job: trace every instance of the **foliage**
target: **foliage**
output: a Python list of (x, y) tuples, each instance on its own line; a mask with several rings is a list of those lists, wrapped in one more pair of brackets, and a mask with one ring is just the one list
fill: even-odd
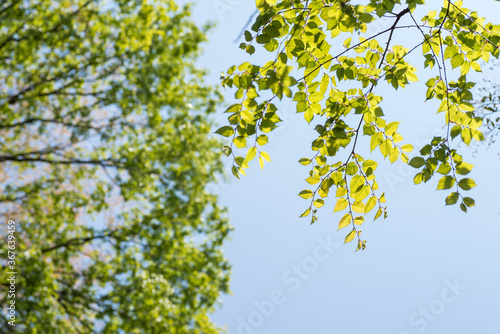
[[(219, 333), (208, 316), (221, 293), (228, 292), (229, 265), (222, 256), (221, 245), (231, 228), (217, 200), (206, 188), (222, 171), (218, 141), (211, 136), (209, 117), (219, 99), (219, 94), (203, 83), (204, 72), (194, 66), (208, 27), (199, 28), (191, 22), (189, 7), (180, 8), (172, 1), (37, 0), (33, 1), (3, 1), (0, 5), (0, 70), (3, 89), (0, 96), (0, 165), (1, 169), (0, 208), (4, 219), (16, 220), (17, 256), (17, 321), (15, 330), (24, 333)], [(2, 258), (0, 280), (5, 283), (8, 270)], [(1, 285), (0, 304), (6, 305), (6, 285)], [(1, 316), (0, 333), (12, 329)]]
[[(490, 145), (496, 142), (497, 137), (500, 133), (500, 82), (488, 80), (483, 83), (478, 92), (481, 98), (478, 98), (474, 105), (476, 109), (475, 112), (478, 116), (484, 119), (484, 127), (485, 129), (484, 134)], [(491, 70), (495, 70), (499, 63), (495, 63)]]
[[(218, 130), (219, 134), (231, 138), (231, 144), (224, 148), (225, 154), (234, 158), (233, 175), (243, 174), (250, 161), (258, 156), (261, 164), (269, 157), (259, 148), (267, 143), (267, 134), (276, 128), (280, 121), (275, 100), (290, 99), (295, 102), (298, 114), (302, 112), (307, 123), (314, 122), (317, 137), (312, 143), (313, 156), (301, 159), (300, 164), (311, 167), (306, 181), (313, 187), (298, 194), (309, 201), (308, 207), (301, 217), (311, 217), (311, 224), (317, 220), (317, 210), (325, 204), (325, 199), (330, 195), (337, 197), (334, 212), (342, 212), (339, 229), (350, 227), (345, 243), (357, 239), (357, 250), (365, 248), (366, 240), (361, 240), (359, 227), (371, 211), (375, 219), (388, 216), (384, 193), (379, 193), (376, 178), (377, 161), (359, 155), (361, 136), (368, 136), (370, 151), (377, 149), (392, 163), (399, 159), (418, 169), (414, 183), (426, 182), (440, 174), (437, 189), (452, 189), (446, 200), (447, 205), (459, 204), (463, 211), (474, 205), (474, 200), (464, 194), (475, 186), (475, 182), (467, 177), (473, 166), (464, 161), (452, 142), (461, 141), (468, 145), (473, 141), (482, 141), (484, 137), (480, 129), (484, 118), (474, 112), (472, 89), (475, 84), (466, 78), (470, 71), (481, 72), (481, 63), (499, 56), (500, 26), (487, 23), (474, 11), (464, 8), (461, 1), (447, 1), (425, 15), (417, 15), (425, 0), (407, 0), (405, 4), (398, 0), (371, 0), (360, 4), (355, 1), (323, 0), (255, 0), (260, 13), (250, 31), (245, 32), (245, 42), (239, 46), (251, 55), (260, 47), (273, 54), (264, 65), (254, 65), (247, 62), (230, 68), (221, 78), (224, 87), (234, 87), (236, 99), (241, 101), (227, 108), (229, 124)], [(380, 105), (383, 97), (376, 94), (376, 90), (384, 81), (396, 90), (418, 81), (417, 68), (426, 68), (434, 74), (425, 82), (427, 88), (426, 99), (439, 101), (438, 113), (443, 113), (447, 131), (445, 137), (435, 137), (412, 159), (406, 155), (414, 149), (411, 144), (401, 144), (403, 137), (398, 132), (399, 121), (387, 120)], [(401, 30), (418, 32), (419, 40), (405, 39), (402, 44), (393, 45), (393, 35)], [(390, 27), (368, 35), (368, 28), (377, 30), (377, 22), (383, 18), (392, 20)], [(421, 64), (410, 63), (408, 55), (422, 52)], [(240, 154), (237, 150), (247, 148), (246, 152)]]

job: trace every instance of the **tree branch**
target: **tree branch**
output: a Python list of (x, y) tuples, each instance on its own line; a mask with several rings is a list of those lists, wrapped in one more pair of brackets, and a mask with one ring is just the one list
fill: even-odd
[(71, 165), (71, 164), (80, 165), (87, 164), (94, 165), (98, 165), (104, 167), (112, 167), (119, 168), (119, 161), (113, 159), (93, 160), (83, 160), (79, 159), (65, 160), (57, 160), (41, 157), (27, 157), (23, 155), (14, 155), (10, 156), (0, 156), (0, 162), (4, 161), (25, 162), (42, 162), (54, 164)]
[(114, 230), (107, 233), (95, 236), (87, 237), (82, 237), (70, 239), (60, 244), (54, 245), (52, 246), (41, 250), (42, 253), (46, 253), (60, 248), (64, 248), (72, 246), (81, 246), (92, 241), (96, 240), (109, 238), (113, 236), (117, 231), (118, 230)]

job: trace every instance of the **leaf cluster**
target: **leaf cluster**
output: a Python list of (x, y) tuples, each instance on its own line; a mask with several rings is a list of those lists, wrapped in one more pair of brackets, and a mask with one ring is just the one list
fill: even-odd
[[(471, 189), (476, 184), (470, 179), (461, 177), (473, 167), (464, 161), (452, 142), (456, 138), (468, 145), (473, 141), (485, 140), (481, 128), (484, 119), (474, 111), (472, 90), (475, 84), (466, 78), (471, 70), (481, 72), (481, 63), (499, 55), (500, 26), (488, 23), (474, 11), (464, 8), (461, 1), (445, 1), (441, 7), (419, 18), (414, 14), (417, 7), (425, 5), (423, 0), (392, 1), (372, 0), (365, 4), (340, 0), (278, 1), (257, 0), (256, 5), (260, 12), (240, 48), (253, 55), (259, 45), (272, 54), (264, 65), (243, 64), (231, 67), (221, 78), (223, 87), (236, 88), (235, 98), (242, 101), (233, 105), (228, 110), (230, 123), (218, 132), (232, 139), (224, 151), (235, 160), (234, 175), (242, 174), (261, 143), (257, 140), (261, 134), (273, 131), (280, 123), (273, 100), (289, 99), (295, 102), (297, 113), (303, 113), (305, 121), (310, 124), (314, 122), (317, 137), (311, 144), (312, 156), (298, 161), (311, 168), (306, 181), (315, 187), (300, 192), (300, 196), (311, 202), (301, 217), (310, 216), (313, 224), (317, 219), (317, 211), (334, 188), (337, 199), (334, 212), (345, 211), (339, 222), (339, 229), (349, 226), (353, 229), (347, 235), (345, 241), (350, 243), (357, 235), (358, 249), (364, 249), (366, 241), (361, 239), (359, 227), (365, 220), (365, 216), (376, 207), (374, 219), (381, 216), (388, 217), (384, 194), (379, 194), (375, 171), (377, 163), (360, 155), (358, 145), (361, 136), (369, 137), (370, 151), (379, 150), (383, 158), (388, 158), (391, 163), (400, 160), (422, 170), (415, 175), (415, 183), (427, 182), (437, 173), (443, 174), (437, 189), (449, 189), (456, 184), (457, 188), (446, 200), (447, 205), (456, 204), (462, 196), (461, 208), (464, 212), (475, 203), (470, 197), (463, 197), (460, 192)], [(399, 122), (386, 119), (380, 104), (383, 98), (374, 92), (384, 82), (395, 90), (420, 81), (416, 73), (419, 67), (431, 70), (436, 74), (424, 83), (427, 87), (426, 100), (436, 99), (441, 103), (436, 112), (443, 112), (447, 135), (443, 138), (436, 138), (421, 150), (421, 157), (409, 158), (407, 154), (413, 151), (413, 145), (402, 143), (403, 137), (398, 131)], [(415, 30), (421, 38), (394, 45), (393, 36), (403, 30)], [(368, 28), (384, 17), (392, 19), (392, 26), (369, 35)], [(421, 64), (410, 64), (408, 55), (421, 51)], [(233, 146), (240, 150), (249, 147), (247, 158), (239, 157)]]

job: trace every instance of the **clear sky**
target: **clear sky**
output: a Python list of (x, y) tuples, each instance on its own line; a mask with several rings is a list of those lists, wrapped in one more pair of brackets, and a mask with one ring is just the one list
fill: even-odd
[[(337, 232), (339, 216), (332, 213), (332, 202), (321, 211), (319, 222), (311, 226), (308, 219), (298, 219), (308, 204), (296, 194), (307, 186), (304, 180), (309, 169), (296, 163), (300, 158), (310, 156), (310, 147), (315, 121), (308, 127), (301, 114), (295, 114), (293, 105), (285, 104), (280, 106), (283, 123), (265, 148), (272, 158), (262, 172), (255, 162), (241, 181), (231, 179), (229, 184), (218, 187), (222, 204), (230, 208), (229, 216), (235, 230), (225, 248), (226, 255), (233, 265), (231, 286), (232, 294), (221, 297), (222, 307), (212, 316), (219, 325), (225, 325), (230, 334), (300, 334), (305, 333), (380, 334), (441, 334), (500, 333), (500, 250), (497, 242), (500, 232), (500, 147), (470, 149), (462, 148), (465, 160), (476, 165), (471, 175), (479, 185), (469, 193), (477, 202), (467, 215), (456, 206), (444, 207), (445, 191), (435, 191), (437, 180), (418, 186), (413, 185), (414, 171), (400, 163), (382, 163), (377, 171), (379, 185), (386, 192), (389, 219), (363, 223), (363, 237), (368, 240), (365, 252), (354, 252), (355, 243), (342, 246), (346, 231)], [(210, 69), (209, 81), (217, 85), (220, 72), (249, 59), (256, 64), (262, 63), (266, 53), (257, 53), (249, 58), (233, 41), (254, 10), (254, 0), (204, 0), (196, 2), (195, 15), (196, 22), (218, 21), (199, 63)], [(436, 103), (425, 103), (424, 83), (420, 82), (396, 93), (391, 89), (377, 87), (377, 93), (385, 97), (383, 105), (388, 120), (401, 121), (400, 130), (407, 142), (419, 148), (442, 130), (443, 114), (435, 115)], [(479, 8), (479, 14), (500, 22), (500, 1), (465, 1), (466, 8)], [(408, 40), (416, 36), (398, 30), (396, 38)], [(427, 1), (431, 7), (441, 6), (442, 1)], [(232, 103), (232, 92), (226, 94), (227, 104)], [(375, 153), (373, 158), (381, 160), (381, 153)], [(485, 73), (490, 79), (496, 76), (492, 73)]]

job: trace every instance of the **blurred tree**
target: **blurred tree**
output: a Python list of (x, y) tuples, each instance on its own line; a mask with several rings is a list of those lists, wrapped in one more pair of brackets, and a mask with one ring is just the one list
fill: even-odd
[[(479, 97), (475, 103), (476, 108), (475, 113), (480, 117), (484, 119), (484, 125), (485, 129), (484, 134), (487, 142), (489, 146), (496, 142), (497, 138), (500, 134), (500, 82), (492, 80), (485, 80), (482, 84), (478, 91)], [(499, 63), (497, 62), (489, 69), (492, 71), (498, 70)]]
[[(228, 292), (229, 265), (221, 254), (221, 245), (231, 229), (217, 200), (206, 188), (222, 171), (216, 140), (211, 137), (209, 117), (221, 95), (203, 83), (204, 72), (194, 66), (208, 27), (201, 29), (191, 22), (189, 7), (177, 7), (174, 1), (39, 0), (21, 1), (0, 1), (0, 165), (1, 169), (0, 208), (3, 220), (16, 220), (17, 288), (17, 332), (28, 333), (216, 333), (220, 331), (208, 317), (221, 293)], [(7, 302), (6, 252), (2, 251), (0, 305)], [(0, 333), (14, 330), (1, 316)], [(5, 251), (6, 227), (2, 232), (1, 248)]]

